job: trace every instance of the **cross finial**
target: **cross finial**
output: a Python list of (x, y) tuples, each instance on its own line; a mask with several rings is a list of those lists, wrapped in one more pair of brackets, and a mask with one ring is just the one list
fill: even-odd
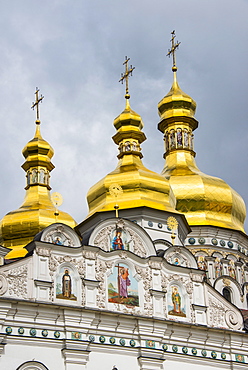
[(177, 71), (176, 62), (176, 54), (175, 52), (176, 50), (179, 46), (181, 42), (179, 42), (177, 41), (175, 45), (175, 40), (174, 42), (176, 35), (175, 36), (175, 31), (174, 29), (171, 33), (172, 36), (171, 41), (172, 44), (171, 49), (168, 50), (167, 56), (171, 57), (170, 56), (172, 53), (173, 61), (172, 71), (175, 72)]
[(43, 95), (42, 97), (42, 93), (40, 97), (39, 96), (39, 90), (36, 86), (36, 90), (35, 95), (36, 99), (33, 103), (31, 107), (31, 109), (35, 110), (34, 109), (36, 106), (36, 123), (38, 124), (40, 123), (39, 116), (39, 103), (41, 103), (44, 97)]
[(121, 74), (121, 78), (120, 78), (119, 82), (123, 82), (121, 83), (123, 84), (124, 79), (126, 83), (126, 91), (125, 98), (127, 99), (131, 98), (130, 97), (129, 93), (128, 80), (130, 74), (132, 77), (132, 73), (135, 68), (136, 67), (132, 67), (132, 65), (130, 65), (130, 69), (128, 69), (128, 61), (131, 59), (126, 56), (126, 60), (123, 63), (124, 66), (125, 64), (125, 72)]

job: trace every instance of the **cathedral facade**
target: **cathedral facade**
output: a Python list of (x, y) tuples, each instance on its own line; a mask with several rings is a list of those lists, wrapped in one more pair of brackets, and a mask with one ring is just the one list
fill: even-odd
[(22, 149), (25, 161), (22, 166), (26, 174), (26, 196), (20, 208), (5, 215), (0, 223), (0, 368), (6, 370), (112, 370), (160, 370), (184, 368), (192, 370), (205, 369), (245, 369), (248, 363), (247, 324), (248, 270), (248, 237), (244, 230), (246, 211), (242, 198), (223, 180), (205, 174), (199, 170), (195, 162), (194, 133), (198, 126), (195, 116), (196, 102), (182, 91), (178, 84), (175, 52), (179, 44), (172, 32), (172, 47), (168, 54), (173, 56), (173, 83), (170, 91), (158, 104), (160, 119), (158, 129), (163, 133), (165, 145), (165, 165), (160, 175), (148, 169), (142, 163), (141, 143), (146, 139), (141, 117), (131, 109), (128, 80), (134, 68), (128, 66), (129, 58), (124, 61), (125, 71), (120, 79), (126, 82), (125, 109), (114, 121), (116, 132), (113, 139), (118, 147), (118, 163), (116, 168), (91, 188), (87, 195), (89, 210), (87, 217), (78, 226), (71, 216), (59, 209), (59, 194), (51, 197), (50, 174), (54, 167), (52, 163), (53, 149), (40, 135), (39, 104), (42, 99), (37, 89), (34, 107), (37, 111), (35, 137)]

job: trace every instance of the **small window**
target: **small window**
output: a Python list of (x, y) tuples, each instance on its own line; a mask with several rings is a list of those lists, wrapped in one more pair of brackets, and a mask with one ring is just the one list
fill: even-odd
[(222, 293), (224, 297), (224, 298), (230, 302), (232, 302), (231, 299), (231, 293), (229, 289), (225, 287), (225, 289), (224, 287)]
[(30, 361), (26, 362), (18, 367), (16, 370), (49, 370), (46, 366), (39, 362), (33, 361)]

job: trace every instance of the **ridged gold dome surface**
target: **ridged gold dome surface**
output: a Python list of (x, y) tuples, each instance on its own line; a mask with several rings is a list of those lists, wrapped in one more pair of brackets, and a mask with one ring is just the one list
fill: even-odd
[(27, 180), (26, 195), (23, 203), (20, 208), (5, 215), (1, 221), (0, 226), (0, 243), (6, 247), (12, 249), (5, 258), (10, 259), (23, 257), (27, 254), (27, 250), (23, 248), (32, 240), (36, 234), (49, 225), (56, 222), (60, 222), (73, 227), (77, 224), (70, 215), (61, 211), (57, 211), (58, 215), (55, 216), (56, 209), (51, 200), (50, 193), (51, 188), (49, 184), (50, 172), (55, 166), (50, 162), (54, 152), (52, 148), (42, 137), (40, 133), (40, 122), (36, 120), (36, 130), (34, 138), (24, 147), (23, 154), (26, 160), (22, 166), (26, 173)]
[[(114, 142), (119, 146), (119, 161), (115, 170), (110, 173), (91, 188), (88, 193), (87, 198), (89, 209), (89, 216), (96, 212), (112, 210), (117, 203), (120, 210), (125, 209), (145, 206), (156, 209), (169, 211), (175, 213), (174, 204), (175, 200), (173, 195), (170, 190), (169, 182), (160, 175), (147, 169), (143, 164), (141, 159), (142, 157), (140, 145), (146, 138), (144, 134), (141, 130), (144, 127), (140, 116), (131, 109), (127, 97), (125, 110), (114, 120), (114, 125), (117, 131), (113, 138)], [(112, 191), (114, 187), (116, 192)]]
[(204, 174), (198, 168), (195, 162), (195, 153), (193, 149), (193, 131), (197, 128), (198, 123), (194, 117), (196, 106), (195, 101), (182, 91), (177, 82), (176, 71), (174, 68), (174, 81), (171, 90), (161, 101), (158, 105), (159, 113), (161, 119), (158, 127), (160, 131), (164, 133), (165, 147), (165, 164), (162, 174), (168, 180), (176, 198), (176, 209), (184, 213), (190, 226), (201, 225), (209, 225), (237, 230), (244, 232), (244, 222), (246, 214), (246, 210), (244, 202), (240, 195), (221, 179)]
[(194, 118), (196, 107), (196, 102), (188, 95), (182, 91), (177, 81), (176, 73), (174, 73), (174, 79), (173, 84), (170, 90), (166, 96), (159, 102), (158, 107), (159, 112), (161, 119), (166, 119), (171, 118), (177, 116), (189, 117)]

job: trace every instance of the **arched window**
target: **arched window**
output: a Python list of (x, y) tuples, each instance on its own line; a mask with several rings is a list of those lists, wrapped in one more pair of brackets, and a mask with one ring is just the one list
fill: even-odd
[(224, 298), (230, 302), (232, 302), (231, 299), (231, 293), (229, 289), (225, 287), (225, 289), (224, 287), (222, 293), (224, 297)]
[(16, 370), (49, 370), (45, 365), (39, 362), (35, 361), (30, 361), (26, 362), (18, 367)]

